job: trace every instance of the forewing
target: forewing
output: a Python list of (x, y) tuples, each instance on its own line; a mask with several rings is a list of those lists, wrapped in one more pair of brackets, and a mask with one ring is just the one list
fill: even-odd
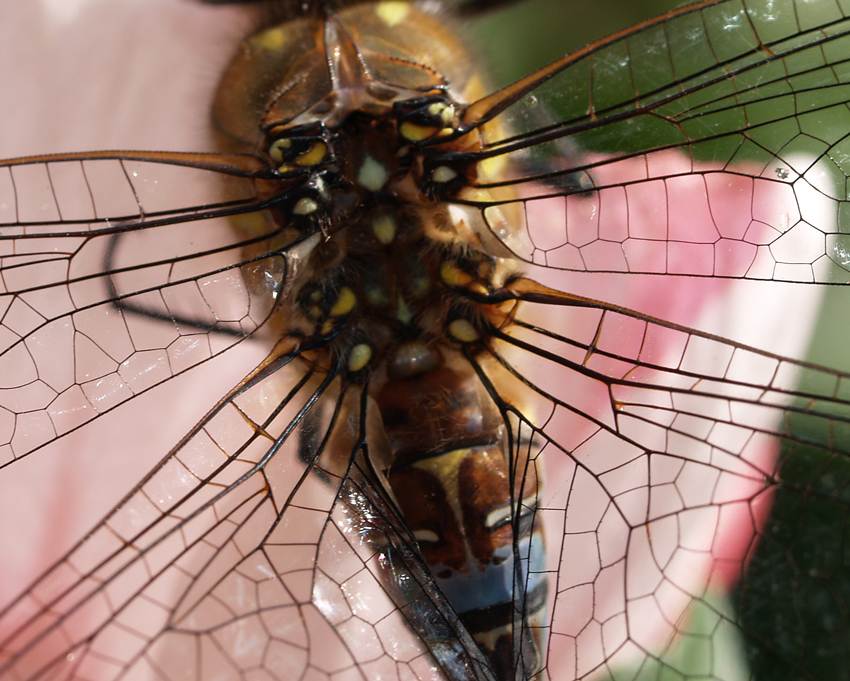
[[(672, 13), (670, 17), (593, 44), (541, 70), (549, 79), (532, 76), (514, 87), (516, 103), (504, 109), (502, 94), (485, 98), (470, 108), (469, 119), (494, 117), (504, 125), (490, 128), (482, 156), (497, 164), (512, 162), (511, 184), (525, 201), (518, 205), (504, 192), (504, 179), (496, 175), (462, 197), (482, 208), (489, 226), (521, 260), (556, 270), (688, 275), (796, 282), (844, 283), (848, 280), (845, 236), (838, 224), (846, 192), (848, 60), (850, 22), (839, 3), (706, 2)], [(521, 234), (507, 233), (505, 220), (522, 224)], [(560, 214), (556, 221), (540, 219), (549, 210)], [(692, 229), (691, 220), (698, 213), (701, 229)], [(651, 224), (643, 218), (647, 210), (654, 210)]]
[[(239, 238), (224, 217), (255, 203), (248, 187), (234, 185), (230, 176), (197, 168), (145, 161), (89, 158), (15, 163), (0, 167), (2, 267), (2, 339), (0, 367), (6, 417), (0, 430), (4, 466), (132, 398), (214, 356), (255, 332), (265, 322), (288, 273), (283, 255), (270, 254), (261, 261), (247, 261), (241, 251), (250, 240), (268, 239), (269, 233)], [(259, 290), (247, 281), (258, 268), (267, 274), (268, 286)], [(233, 191), (230, 201), (221, 201), (228, 188)]]

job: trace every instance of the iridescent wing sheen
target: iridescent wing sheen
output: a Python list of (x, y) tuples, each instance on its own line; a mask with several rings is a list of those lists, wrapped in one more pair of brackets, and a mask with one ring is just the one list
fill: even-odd
[[(545, 527), (552, 583), (542, 679), (637, 677), (663, 668), (678, 678), (774, 678), (777, 666), (805, 679), (842, 666), (842, 648), (809, 645), (826, 627), (838, 641), (847, 640), (847, 619), (838, 606), (846, 588), (827, 515), (844, 518), (849, 376), (798, 361), (823, 283), (846, 283), (844, 252), (847, 21), (835, 3), (786, 3), (713, 2), (582, 52), (507, 110), (509, 138), (488, 140), (485, 157), (516, 157), (509, 182), (519, 198), (490, 185), (456, 198), (456, 204), (480, 212), (529, 277), (500, 303), (515, 307), (516, 321), (484, 351), (467, 355), (510, 430), (516, 476), (534, 465), (545, 484), (532, 514)], [(369, 455), (377, 434), (364, 385), (309, 366), (299, 358), (312, 341), (270, 338), (266, 322), (302, 259), (298, 242), (246, 261), (226, 217), (263, 207), (232, 178), (256, 171), (250, 161), (180, 164), (148, 154), (100, 158), (95, 154), (4, 165), (0, 181), (3, 244), (2, 448), (8, 489), (52, 463), (62, 484), (77, 475), (91, 486), (106, 467), (129, 468), (147, 455), (150, 472), (115, 492), (117, 505), (23, 592), (5, 593), (0, 621), (3, 678), (414, 678), (491, 679), (480, 652), (434, 584)], [(146, 436), (182, 425), (164, 458)], [(167, 410), (159, 418), (134, 418), (149, 397)], [(62, 497), (52, 522), (61, 529), (74, 497)], [(737, 587), (737, 615), (723, 599)], [(752, 650), (749, 661), (733, 658), (741, 644)], [(104, 454), (85, 469), (85, 453)], [(774, 496), (778, 519), (766, 520)], [(509, 237), (503, 223), (522, 227)]]

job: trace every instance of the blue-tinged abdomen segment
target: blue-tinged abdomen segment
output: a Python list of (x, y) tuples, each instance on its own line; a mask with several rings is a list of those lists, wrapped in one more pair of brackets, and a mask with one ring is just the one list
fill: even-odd
[[(537, 667), (543, 642), (543, 622), (548, 587), (545, 570), (545, 552), (539, 519), (535, 524), (537, 485), (536, 475), (526, 473), (524, 487), (512, 498), (508, 469), (501, 445), (497, 443), (460, 448), (419, 459), (393, 469), (390, 475), (391, 486), (399, 501), (406, 521), (418, 541), (422, 554), (441, 590), (484, 652), (490, 657), (497, 678), (513, 678), (515, 668), (520, 664), (531, 674)], [(521, 653), (523, 662), (516, 660)]]

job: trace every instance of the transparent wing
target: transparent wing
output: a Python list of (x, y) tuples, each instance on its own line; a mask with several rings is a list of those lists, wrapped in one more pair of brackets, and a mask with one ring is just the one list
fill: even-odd
[[(0, 241), (7, 245), (3, 258), (2, 379), (7, 414), (0, 437), (4, 466), (168, 379), (217, 354), (254, 331), (265, 319), (284, 276), (283, 264), (243, 262), (240, 251), (248, 244), (237, 239), (226, 220), (212, 220), (208, 217), (242, 211), (253, 201), (249, 194), (221, 203), (222, 182), (210, 182), (209, 171), (165, 164), (91, 158), (17, 163), (2, 166)], [(251, 293), (244, 271), (259, 267), (275, 273), (276, 281), (260, 294)]]
[[(410, 541), (397, 533), (398, 522), (373, 486), (362, 462), (366, 436), (364, 421), (349, 430), (347, 418), (364, 397), (346, 393), (335, 378), (292, 369), (298, 352), (274, 353), (211, 411), (103, 522), (2, 614), (3, 621), (18, 625), (3, 643), (5, 674), (12, 678), (120, 678), (238, 676), (251, 668), (287, 678), (344, 674), (356, 678), (374, 678), (407, 667), (407, 675), (426, 678), (434, 664), (427, 650), (468, 678), (487, 678), (473, 671), (480, 666), (463, 647), (469, 639), (431, 582)], [(412, 631), (423, 626), (433, 638), (443, 629), (442, 640), (419, 640)], [(391, 569), (394, 582), (405, 580), (404, 595), (385, 586)], [(325, 421), (315, 414), (316, 403), (329, 412)], [(417, 603), (425, 610), (429, 621), (421, 623)]]
[[(204, 679), (211, 669), (227, 677), (255, 668), (294, 679), (305, 673), (429, 677), (440, 668), (450, 678), (488, 678), (474, 644), (446, 605), (366, 462), (369, 426), (364, 392), (298, 367), (298, 352), (278, 350), (225, 397), (121, 505), (1, 616), (16, 627), (3, 646), (10, 678), (143, 678), (154, 673), (175, 679), (188, 672)], [(850, 403), (837, 396), (847, 376), (743, 347), (619, 309), (546, 291), (530, 281), (523, 308), (529, 319), (562, 307), (569, 311), (571, 338), (523, 321), (512, 336), (502, 336), (491, 358), (471, 360), (511, 429), (519, 462), (534, 466), (547, 484), (535, 516), (545, 526), (558, 576), (548, 628), (547, 678), (585, 677), (659, 648), (657, 625), (679, 601), (703, 602), (711, 586), (705, 556), (725, 562), (727, 572), (743, 574), (743, 555), (717, 553), (718, 530), (725, 522), (752, 539), (759, 528), (765, 485), (784, 486), (775, 474), (770, 444), (781, 437), (793, 445), (789, 458), (803, 446), (829, 452), (812, 433), (794, 434), (788, 423), (805, 418), (811, 429), (842, 429), (850, 417)], [(713, 612), (718, 629), (732, 622), (725, 613)], [(601, 628), (602, 611), (609, 611), (616, 627)], [(568, 402), (557, 395), (581, 393), (582, 399)], [(540, 372), (517, 369), (545, 361)], [(559, 562), (589, 552), (590, 560)]]
[[(545, 482), (535, 514), (545, 531), (556, 588), (547, 624), (548, 654), (544, 678), (606, 678), (668, 668), (684, 678), (750, 678), (742, 652), (743, 640), (755, 650), (758, 672), (786, 665), (805, 678), (818, 665), (841, 665), (840, 646), (816, 662), (802, 640), (816, 635), (825, 616), (837, 632), (847, 631), (822, 600), (806, 605), (801, 594), (843, 589), (839, 558), (825, 549), (830, 530), (843, 522), (848, 445), (844, 436), (850, 416), (846, 374), (795, 361), (651, 319), (628, 310), (548, 291), (531, 282), (523, 295), (523, 318), (488, 355), (474, 360), (480, 376), (513, 429), (518, 477), (528, 476), (527, 465)], [(816, 523), (819, 548), (800, 535), (782, 549), (773, 532), (787, 540), (817, 513), (838, 513), (838, 521)], [(792, 606), (800, 615), (797, 640), (764, 640), (783, 629), (782, 619)], [(767, 519), (773, 499), (782, 513), (802, 513), (800, 521)], [(786, 583), (785, 570), (796, 576), (780, 606), (769, 595)], [(802, 577), (803, 565), (818, 565), (820, 584), (815, 588)], [(724, 601), (723, 594), (738, 585), (740, 615)], [(751, 560), (759, 566), (755, 578), (746, 571)]]
[[(800, 352), (806, 331), (780, 322), (781, 333), (755, 328), (767, 353), (675, 324), (708, 325), (701, 311), (743, 304), (750, 327), (764, 325), (765, 297), (748, 297), (725, 279), (843, 283), (843, 17), (828, 1), (769, 7), (723, 1), (649, 27), (587, 52), (515, 106), (509, 140), (493, 139), (486, 154), (514, 156), (519, 200), (489, 185), (457, 202), (481, 213), (498, 238), (526, 263), (530, 283), (503, 305), (517, 304), (517, 323), (482, 353), (468, 355), (512, 435), (517, 475), (534, 465), (545, 484), (533, 517), (546, 528), (551, 579), (544, 679), (656, 675), (652, 660), (678, 678), (751, 678), (747, 664), (724, 639), (744, 636), (755, 674), (769, 675), (778, 668), (812, 679), (828, 664), (840, 670), (847, 633), (845, 559), (832, 549), (845, 513), (847, 376), (782, 356)], [(12, 678), (489, 678), (476, 647), (433, 584), (367, 457), (379, 436), (361, 387), (309, 370), (294, 346), (267, 336), (263, 325), (299, 263), (297, 243), (281, 249), (272, 232), (256, 232), (250, 258), (222, 216), (261, 207), (209, 169), (142, 162), (129, 155), (123, 160), (91, 158), (8, 166), (3, 280), (4, 457), (12, 475), (69, 438), (117, 416), (106, 412), (149, 389), (177, 407), (179, 396), (165, 391), (182, 371), (216, 373), (215, 355), (237, 356), (249, 377), (200, 398), (213, 407), (110, 513), (1, 613), (3, 675)], [(590, 297), (623, 300), (639, 312), (554, 291), (574, 289), (564, 270), (631, 273)], [(792, 294), (778, 305), (816, 307), (817, 296)], [(505, 222), (524, 225), (519, 238), (505, 238)], [(719, 598), (737, 587), (737, 614)], [(827, 632), (837, 643), (816, 646)]]
[[(203, 677), (222, 654), (235, 675), (245, 666), (266, 667), (284, 675), (352, 673), (363, 679), (401, 664), (419, 679), (433, 673), (438, 662), (459, 678), (488, 678), (476, 647), (429, 578), (415, 548), (361, 460), (367, 434), (346, 438), (347, 422), (361, 412), (330, 374), (317, 381), (304, 362), (289, 367), (311, 344), (290, 339), (219, 402), (105, 519), (1, 613), (3, 674), (13, 678), (137, 677), (157, 673), (176, 676), (188, 653), (197, 663), (195, 673)], [(28, 159), (6, 164), (9, 192), (3, 203), (10, 217), (0, 237), (12, 246), (3, 267), (6, 299), (4, 364), (6, 467), (20, 462), (131, 399), (230, 350), (253, 334), (263, 337), (262, 328), (299, 264), (297, 243), (274, 249), (275, 230), (238, 239), (225, 218), (264, 207), (223, 172), (246, 174), (219, 155), (208, 169), (187, 153), (169, 159), (91, 154), (46, 160)], [(259, 242), (264, 256), (246, 259), (244, 252)], [(266, 583), (278, 574), (278, 588)]]
[[(526, 200), (510, 216), (525, 226), (524, 240), (513, 235), (508, 247), (522, 261), (570, 271), (656, 273), (798, 282), (847, 282), (847, 242), (838, 220), (847, 197), (847, 60), (850, 22), (837, 4), (831, 3), (707, 2), (613, 40), (608, 38), (550, 65), (552, 76), (529, 91), (495, 119), (506, 123), (489, 135), (483, 157), (510, 163), (517, 168), (510, 182)], [(504, 181), (497, 177), (464, 197), (481, 209), (495, 233), (501, 235), (509, 203), (499, 198)], [(485, 111), (490, 102), (484, 100), (475, 106)], [(652, 222), (645, 219), (647, 210), (654, 210)]]

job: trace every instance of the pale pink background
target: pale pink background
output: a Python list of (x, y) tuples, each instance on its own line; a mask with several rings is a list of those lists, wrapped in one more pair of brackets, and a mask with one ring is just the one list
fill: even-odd
[[(207, 150), (205, 108), (218, 73), (247, 24), (239, 10), (203, 7), (177, 0), (30, 0), (0, 5), (0, 120), (4, 131), (0, 141), (0, 157), (51, 152), (120, 149)], [(0, 472), (0, 607), (18, 594), (25, 585), (62, 554), (108, 511), (214, 401), (262, 357), (262, 348), (248, 346), (233, 360), (215, 362), (212, 369), (185, 376), (133, 402), (78, 434)], [(629, 306), (654, 315), (785, 354), (800, 355), (817, 306), (812, 293), (795, 286), (748, 282), (716, 285), (692, 280), (671, 284), (668, 278), (615, 276), (557, 277), (555, 283), (576, 294)], [(734, 518), (719, 530), (729, 543), (719, 551), (728, 557), (750, 541), (738, 535)], [(652, 620), (647, 639), (661, 640), (667, 632), (662, 622)], [(711, 560), (690, 569), (694, 580), (706, 580)], [(655, 221), (657, 206), (648, 203), (639, 210), (641, 220)], [(694, 525), (694, 533), (714, 533), (714, 526)], [(593, 658), (591, 641), (585, 660)]]

